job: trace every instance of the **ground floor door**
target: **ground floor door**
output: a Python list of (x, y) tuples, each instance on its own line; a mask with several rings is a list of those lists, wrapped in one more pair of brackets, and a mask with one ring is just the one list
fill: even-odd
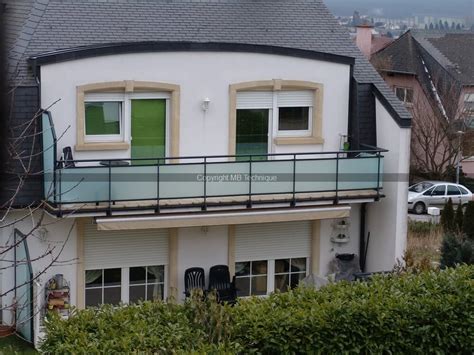
[[(167, 134), (166, 119), (166, 99), (133, 99), (131, 102), (131, 159), (154, 158), (162, 158), (166, 156), (166, 138)], [(133, 164), (156, 164), (156, 160), (137, 160)]]

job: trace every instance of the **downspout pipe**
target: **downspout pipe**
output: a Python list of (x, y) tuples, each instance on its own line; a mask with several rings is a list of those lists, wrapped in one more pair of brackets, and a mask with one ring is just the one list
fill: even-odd
[(360, 268), (362, 272), (365, 272), (366, 256), (367, 258), (366, 251), (366, 242), (365, 238), (366, 228), (366, 203), (362, 203), (361, 205), (360, 212), (360, 227), (359, 248), (359, 256)]

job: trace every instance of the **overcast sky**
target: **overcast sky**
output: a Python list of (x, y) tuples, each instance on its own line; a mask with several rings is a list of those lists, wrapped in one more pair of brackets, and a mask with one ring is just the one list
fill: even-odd
[(351, 15), (354, 10), (358, 10), (363, 14), (368, 14), (372, 16), (391, 17), (403, 17), (413, 15), (428, 15), (442, 17), (456, 16), (457, 17), (474, 16), (474, 0), (324, 0), (327, 5), (335, 15)]

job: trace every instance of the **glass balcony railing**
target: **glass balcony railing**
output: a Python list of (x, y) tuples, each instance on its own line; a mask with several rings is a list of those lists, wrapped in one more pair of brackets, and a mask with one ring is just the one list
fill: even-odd
[(110, 207), (118, 202), (137, 201), (154, 201), (158, 209), (163, 200), (197, 199), (205, 210), (209, 201), (217, 202), (221, 198), (245, 197), (245, 204), (251, 204), (254, 196), (277, 195), (286, 195), (294, 201), (301, 195), (329, 192), (335, 193), (335, 199), (341, 191), (364, 190), (373, 190), (378, 194), (382, 187), (383, 157), (381, 149), (309, 153), (226, 156), (206, 156), (139, 159), (72, 160), (64, 162), (57, 162), (56, 141), (50, 118), (46, 112), (43, 116), (43, 141), (45, 176), (44, 183), (46, 200), (55, 205), (94, 203), (104, 203)]

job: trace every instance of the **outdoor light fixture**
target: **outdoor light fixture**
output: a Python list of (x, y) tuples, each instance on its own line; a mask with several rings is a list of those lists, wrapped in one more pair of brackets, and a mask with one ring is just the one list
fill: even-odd
[(210, 100), (207, 96), (206, 99), (205, 97), (202, 103), (202, 109), (204, 112), (208, 111), (210, 102)]

